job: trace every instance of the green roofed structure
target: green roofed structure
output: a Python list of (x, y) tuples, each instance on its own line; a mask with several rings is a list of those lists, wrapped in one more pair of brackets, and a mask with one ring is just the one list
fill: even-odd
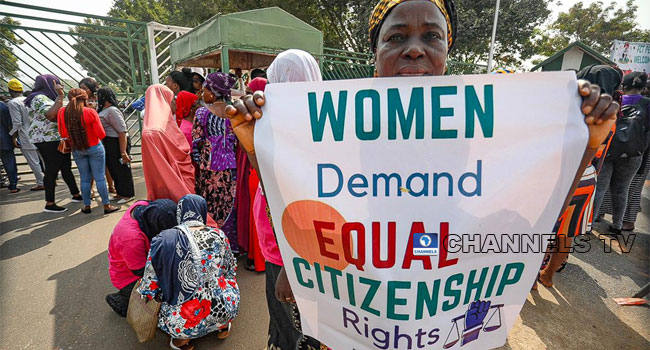
[(541, 68), (541, 71), (555, 71), (574, 70), (578, 71), (588, 66), (593, 64), (616, 65), (613, 61), (595, 51), (590, 47), (578, 41), (576, 41), (558, 52), (544, 61), (533, 67), (530, 71), (535, 71)]
[(246, 70), (261, 67), (267, 67), (278, 53), (287, 49), (300, 49), (308, 52), (317, 57), (321, 57), (323, 53), (323, 33), (278, 7), (272, 7), (223, 15), (218, 14), (172, 42), (170, 46), (171, 63), (176, 66), (193, 67), (220, 68), (225, 72), (232, 68), (240, 68)]

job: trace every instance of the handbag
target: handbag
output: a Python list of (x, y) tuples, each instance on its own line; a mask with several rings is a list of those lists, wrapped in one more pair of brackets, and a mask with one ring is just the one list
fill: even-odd
[(66, 138), (62, 138), (64, 139), (61, 139), (57, 149), (60, 153), (66, 154), (71, 153), (71, 148), (70, 141)]
[(138, 280), (132, 291), (129, 299), (129, 303), (127, 311), (127, 321), (131, 326), (135, 332), (138, 339), (141, 343), (153, 340), (157, 328), (161, 303), (154, 298), (150, 300), (142, 297), (138, 290), (141, 280)]

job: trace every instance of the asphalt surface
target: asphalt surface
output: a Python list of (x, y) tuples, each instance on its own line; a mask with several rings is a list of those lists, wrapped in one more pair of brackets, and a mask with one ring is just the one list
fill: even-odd
[[(28, 175), (20, 184), (23, 192), (10, 196), (5, 188), (0, 193), (0, 349), (88, 349), (92, 350), (115, 349), (167, 349), (168, 337), (160, 330), (153, 342), (140, 344), (125, 320), (114, 313), (104, 301), (105, 295), (114, 292), (107, 273), (107, 242), (113, 227), (124, 212), (125, 207), (119, 212), (104, 216), (98, 202), (93, 204), (93, 214), (87, 215), (80, 213), (82, 204), (70, 203), (66, 186), (60, 180), (57, 189), (58, 203), (70, 209), (62, 214), (42, 213), (44, 192), (28, 192), (34, 181)], [(631, 251), (625, 254), (617, 242), (611, 242), (611, 252), (605, 253), (603, 248), (610, 246), (599, 239), (598, 230), (606, 230), (606, 222), (598, 223), (590, 240), (593, 249), (586, 253), (573, 253), (564, 272), (556, 274), (554, 288), (548, 289), (540, 286), (539, 290), (531, 293), (503, 349), (617, 349), (650, 350), (650, 306), (617, 306), (611, 298), (631, 296), (650, 279), (650, 224), (647, 213), (640, 213)], [(267, 337), (268, 317), (264, 291), (265, 275), (238, 269), (238, 281), (241, 291), (240, 315), (233, 324), (231, 335), (227, 340), (218, 340), (214, 334), (194, 341), (199, 350), (220, 349), (264, 349)], [(134, 165), (137, 197), (144, 198), (146, 194), (141, 169)], [(642, 207), (650, 210), (650, 191), (644, 191)], [(626, 233), (628, 243), (633, 237)]]

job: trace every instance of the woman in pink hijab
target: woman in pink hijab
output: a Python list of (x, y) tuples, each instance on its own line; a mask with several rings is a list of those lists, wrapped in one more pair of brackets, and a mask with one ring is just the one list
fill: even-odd
[(194, 169), (191, 162), (190, 151), (190, 145), (177, 124), (171, 108), (171, 104), (174, 94), (170, 89), (161, 84), (151, 85), (146, 91), (145, 98), (145, 113), (142, 134), (142, 160), (148, 200), (169, 199), (177, 202), (185, 195), (195, 193)]

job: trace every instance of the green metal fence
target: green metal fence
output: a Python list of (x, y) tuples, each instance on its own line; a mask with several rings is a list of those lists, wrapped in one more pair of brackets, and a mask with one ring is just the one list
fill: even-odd
[[(112, 87), (117, 93), (126, 118), (133, 145), (138, 145), (140, 141), (141, 118), (140, 113), (130, 108), (131, 104), (142, 96), (150, 82), (160, 82), (173, 67), (169, 57), (169, 42), (191, 29), (154, 24), (60, 10), (8, 1), (0, 1), (0, 17), (9, 17), (22, 23), (0, 22), (0, 41), (9, 42), (10, 50), (0, 47), (3, 54), (11, 54), (19, 63), (18, 78), (30, 90), (36, 76), (45, 73), (55, 74), (60, 78), (67, 89), (77, 87), (80, 80), (88, 75), (94, 78), (102, 85)], [(324, 80), (352, 79), (372, 77), (374, 72), (373, 56), (369, 54), (326, 48), (319, 57)], [(485, 73), (485, 66), (449, 61), (447, 74)], [(0, 84), (14, 77), (2, 75), (0, 69)], [(277, 55), (277, 49), (259, 51)]]
[[(325, 48), (322, 57), (322, 73), (325, 80), (351, 79), (372, 77), (374, 73), (373, 55), (365, 53), (360, 53), (329, 48)], [(448, 68), (446, 74), (450, 75), (469, 74), (477, 74), (486, 72), (488, 66), (460, 62), (451, 60), (447, 61)]]
[[(49, 73), (60, 78), (66, 89), (77, 87), (80, 80), (87, 76), (92, 77), (104, 86), (109, 86), (117, 92), (120, 104), (126, 111), (125, 116), (133, 144), (138, 144), (140, 139), (140, 121), (139, 114), (130, 108), (130, 104), (142, 95), (150, 81), (147, 32), (147, 23), (86, 14), (43, 7), (8, 1), (0, 1), (0, 17), (9, 17), (20, 22), (20, 24), (0, 23), (0, 28), (6, 29), (0, 33), (0, 38), (10, 44), (11, 50), (3, 51), (13, 57), (20, 63), (17, 77), (30, 90), (37, 75)], [(5, 82), (14, 77), (0, 75), (0, 81)]]
[(351, 79), (372, 77), (374, 72), (374, 66), (372, 61), (373, 57), (371, 54), (353, 52), (329, 48), (325, 48), (321, 60), (321, 68), (324, 81), (325, 80)]

